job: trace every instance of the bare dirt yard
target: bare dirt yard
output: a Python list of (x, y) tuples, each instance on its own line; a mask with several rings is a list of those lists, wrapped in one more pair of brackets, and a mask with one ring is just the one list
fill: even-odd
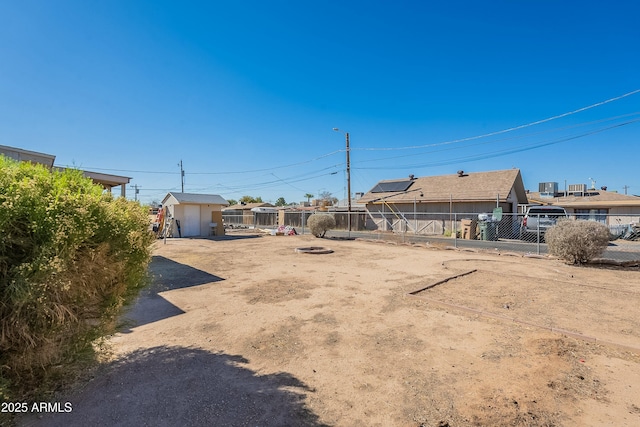
[[(318, 239), (308, 236), (252, 236), (236, 234), (215, 240), (175, 239), (157, 243), (151, 268), (156, 280), (128, 313), (128, 328), (110, 339), (112, 360), (95, 373), (95, 378), (62, 400), (73, 403), (73, 412), (27, 420), (25, 424), (58, 425), (232, 425), (437, 426), (640, 426), (640, 272), (576, 267), (554, 260), (456, 251), (426, 246), (407, 246), (373, 242)], [(328, 246), (334, 253), (315, 255), (296, 253), (296, 247)]]

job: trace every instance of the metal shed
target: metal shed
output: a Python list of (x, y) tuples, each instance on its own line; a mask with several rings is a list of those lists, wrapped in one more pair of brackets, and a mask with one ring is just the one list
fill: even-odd
[(218, 195), (206, 194), (184, 193), (177, 193), (169, 192), (162, 201), (163, 206), (167, 208), (170, 216), (175, 222), (173, 226), (173, 233), (174, 237), (178, 237), (177, 228), (178, 221), (180, 225), (180, 235), (183, 237), (202, 237), (216, 235), (224, 235), (224, 229), (222, 219), (222, 208), (230, 205), (224, 198)]

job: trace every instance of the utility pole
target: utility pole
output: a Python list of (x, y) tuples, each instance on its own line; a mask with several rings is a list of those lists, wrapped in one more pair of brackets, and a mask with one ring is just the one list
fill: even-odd
[(136, 185), (133, 185), (134, 189), (134, 197), (135, 201), (139, 200), (137, 199), (139, 192), (139, 187), (136, 183)]
[(625, 185), (623, 186), (624, 190), (624, 194), (627, 195), (627, 189), (630, 187), (627, 185)]
[[(351, 227), (351, 190), (350, 167), (350, 148), (349, 133), (345, 131), (346, 145), (346, 164), (347, 186), (347, 198), (348, 208), (347, 212), (349, 237), (350, 237)], [(340, 132), (340, 129), (336, 128), (333, 128), (334, 131)]]
[(347, 191), (348, 209), (347, 214), (348, 212), (348, 231), (351, 232), (351, 190), (350, 167), (350, 147), (349, 134), (350, 133), (346, 132), (346, 162), (347, 184)]
[(181, 159), (179, 164), (181, 172), (181, 192), (184, 193), (184, 181), (185, 173), (183, 169), (183, 163)]

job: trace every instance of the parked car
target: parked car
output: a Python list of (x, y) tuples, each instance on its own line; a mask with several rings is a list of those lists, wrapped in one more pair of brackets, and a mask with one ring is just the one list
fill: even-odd
[(558, 206), (532, 206), (528, 208), (526, 213), (522, 220), (520, 231), (520, 240), (534, 241), (537, 240), (536, 234), (540, 233), (540, 239), (542, 242), (544, 234), (547, 230), (549, 228), (555, 225), (559, 219), (568, 217), (565, 209)]

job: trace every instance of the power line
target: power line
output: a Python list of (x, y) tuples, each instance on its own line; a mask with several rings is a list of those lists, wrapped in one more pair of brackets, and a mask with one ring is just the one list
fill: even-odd
[(288, 182), (285, 181), (280, 178), (273, 173), (270, 175), (272, 175), (276, 178), (283, 183), (288, 185), (293, 188), (299, 191), (303, 192), (306, 190), (300, 189), (300, 188), (293, 185)]
[(325, 158), (335, 154), (343, 152), (345, 150), (338, 150), (322, 155), (312, 159), (291, 164), (274, 167), (259, 169), (241, 171), (219, 172), (202, 172), (190, 173), (196, 175), (216, 175), (239, 174), (243, 174), (248, 173), (269, 171), (291, 167), (305, 164)]
[[(594, 108), (640, 93), (640, 89), (638, 89), (619, 96), (568, 112), (526, 124), (485, 134), (453, 140), (430, 144), (400, 147), (383, 147), (381, 148), (351, 147), (351, 150), (370, 151), (383, 151), (404, 150), (424, 148), (446, 145), (479, 139), (506, 133), (537, 125), (568, 116)], [(316, 161), (346, 151), (339, 149), (305, 161), (265, 168), (237, 171), (239, 170), (218, 172), (190, 172), (189, 175), (220, 175), (243, 174), (258, 172), (264, 172), (298, 166)], [(141, 174), (154, 174), (171, 175), (180, 174), (183, 178), (183, 171), (178, 172), (172, 171), (155, 171), (105, 168), (93, 167), (88, 166), (83, 169), (101, 171), (123, 172)], [(75, 167), (68, 165), (64, 167)]]
[(530, 150), (559, 143), (577, 139), (606, 131), (615, 128), (620, 127), (634, 123), (640, 122), (640, 118), (611, 126), (606, 128), (596, 130), (582, 134), (551, 141), (522, 146), (518, 148), (507, 149), (490, 152), (479, 155), (468, 156), (436, 162), (409, 165), (384, 167), (360, 167), (354, 169), (390, 169), (413, 168), (439, 166), (487, 159)]
[[(292, 183), (302, 182), (321, 177), (334, 175), (338, 172), (334, 171), (334, 172), (325, 173), (307, 177), (308, 173), (284, 179), (278, 177), (272, 174), (271, 175), (278, 179), (269, 181), (239, 186), (228, 186), (220, 183), (202, 188), (203, 190), (212, 189), (216, 187), (221, 187), (227, 190), (235, 193), (250, 190), (255, 191), (270, 187), (271, 187), (275, 184), (282, 183), (293, 187)], [(303, 190), (294, 186), (298, 191), (306, 191), (308, 190)]]
[[(220, 172), (189, 172), (189, 175), (219, 175), (242, 174), (270, 171), (280, 169), (297, 166), (310, 163), (345, 151), (341, 149), (307, 160), (295, 163), (266, 168), (237, 171), (239, 170)], [(176, 175), (182, 174), (181, 172), (167, 171), (154, 171), (136, 170), (122, 169), (102, 168), (86, 166), (82, 169), (90, 170), (103, 171), (122, 172), (144, 174), (153, 174)], [(67, 165), (63, 167), (75, 168), (74, 167)]]
[[(574, 125), (540, 131), (521, 135), (513, 136), (487, 141), (479, 142), (462, 146), (444, 148), (437, 150), (431, 150), (421, 153), (414, 153), (391, 156), (381, 157), (373, 159), (359, 160), (357, 164), (367, 163), (379, 161), (386, 161), (393, 159), (408, 157), (414, 157), (421, 154), (431, 154), (439, 152), (463, 149), (467, 149), (471, 147), (513, 140), (526, 138), (547, 133), (567, 130), (579, 127), (612, 121), (628, 117), (640, 115), (640, 112), (635, 112), (617, 116), (588, 122), (580, 123)], [(434, 144), (434, 146), (438, 146), (442, 144)], [(604, 129), (610, 129), (610, 127)]]
[(624, 98), (635, 94), (640, 93), (640, 88), (622, 95), (565, 113), (529, 123), (489, 133), (480, 135), (432, 144), (421, 145), (417, 146), (370, 148), (355, 148), (351, 150), (372, 151), (382, 151), (403, 150), (425, 148), (441, 145), (445, 145), (468, 141), (497, 135), (510, 132), (537, 125), (561, 118), (601, 106)]

